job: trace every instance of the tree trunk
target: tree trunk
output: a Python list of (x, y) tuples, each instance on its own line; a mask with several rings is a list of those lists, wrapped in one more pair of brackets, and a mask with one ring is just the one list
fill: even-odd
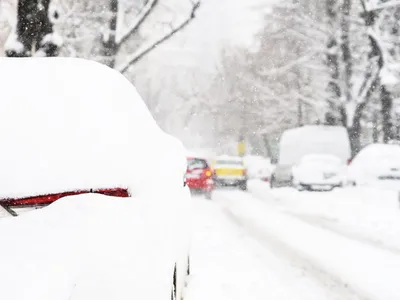
[(342, 78), (343, 84), (343, 94), (347, 103), (352, 101), (352, 92), (351, 94), (352, 86), (351, 80), (352, 74), (352, 58), (350, 44), (350, 17), (352, 0), (343, 0), (341, 8), (342, 13), (341, 26), (341, 47), (343, 66)]
[(350, 141), (352, 156), (353, 158), (361, 149), (361, 143), (360, 139), (362, 131), (361, 123), (361, 119), (362, 113), (366, 105), (365, 101), (364, 103), (358, 104), (355, 111), (353, 121), (351, 125), (352, 126), (347, 127)]
[(380, 89), (381, 107), (382, 121), (383, 141), (384, 143), (388, 143), (392, 138), (393, 140), (392, 113), (392, 105), (393, 99), (391, 94), (386, 88), (383, 84)]
[[(9, 35), (12, 37), (10, 38), (17, 37), (6, 50), (6, 55), (9, 57), (28, 57), (36, 54), (42, 56), (57, 56), (61, 43), (53, 32), (53, 24), (49, 17), (49, 8), (50, 0), (19, 0), (17, 10), (17, 23), (14, 35)], [(58, 16), (56, 11), (52, 17), (57, 20)]]
[(111, 14), (111, 18), (108, 25), (108, 31), (103, 35), (102, 44), (103, 53), (102, 53), (105, 57), (105, 64), (114, 69), (115, 64), (116, 56), (119, 50), (119, 46), (116, 40), (117, 25), (118, 11), (118, 0), (110, 0), (109, 7)]
[(373, 143), (377, 143), (379, 142), (379, 138), (378, 121), (378, 117), (377, 113), (374, 112), (373, 114), (373, 118), (372, 122), (373, 124), (372, 133), (372, 137)]
[(337, 9), (335, 6), (337, 0), (327, 0), (326, 4), (326, 8), (328, 19), (329, 28), (331, 33), (327, 45), (327, 49), (326, 64), (329, 70), (329, 77), (330, 77), (327, 88), (328, 96), (329, 111), (326, 115), (325, 123), (328, 123), (332, 125), (337, 124), (339, 118), (335, 116), (340, 102), (341, 94), (340, 86), (338, 85), (339, 77), (338, 50), (338, 43), (336, 35), (338, 24)]
[[(378, 58), (377, 66), (378, 70), (377, 71), (377, 75), (367, 94), (367, 99), (371, 97), (372, 93), (378, 88), (379, 88), (381, 104), (382, 126), (383, 134), (383, 142), (387, 143), (393, 138), (392, 117), (392, 108), (393, 98), (391, 94), (381, 82), (379, 74), (382, 69), (384, 65), (383, 53), (378, 42), (373, 35), (369, 34), (369, 38), (371, 49), (369, 55), (369, 59), (371, 60), (376, 57)], [(375, 21), (378, 16), (376, 10), (371, 12), (364, 12), (362, 16), (363, 16), (365, 24), (367, 27), (371, 28), (375, 25)], [(371, 76), (371, 71), (367, 73), (367, 76)]]

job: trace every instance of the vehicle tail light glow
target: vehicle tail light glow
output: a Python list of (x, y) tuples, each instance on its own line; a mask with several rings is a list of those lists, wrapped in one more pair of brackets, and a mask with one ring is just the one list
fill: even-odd
[(209, 170), (208, 169), (205, 173), (206, 177), (209, 177), (207, 178), (212, 177), (213, 173)]
[(89, 190), (68, 192), (53, 194), (36, 196), (16, 199), (0, 199), (1, 205), (6, 206), (12, 207), (17, 206), (32, 206), (47, 205), (58, 200), (63, 197), (76, 195), (93, 193), (100, 194), (117, 197), (130, 197), (128, 190), (123, 188), (113, 188), (111, 189), (105, 189)]

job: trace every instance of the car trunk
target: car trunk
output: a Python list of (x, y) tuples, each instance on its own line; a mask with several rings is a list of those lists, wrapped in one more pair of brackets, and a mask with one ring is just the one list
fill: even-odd
[(233, 177), (240, 177), (245, 175), (245, 172), (243, 168), (227, 167), (220, 168), (216, 167), (215, 172), (216, 175), (220, 177), (228, 177), (232, 176)]

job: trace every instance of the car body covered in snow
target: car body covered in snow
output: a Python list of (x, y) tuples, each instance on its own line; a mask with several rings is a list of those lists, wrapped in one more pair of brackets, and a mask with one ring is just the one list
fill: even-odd
[(392, 144), (370, 144), (362, 149), (354, 158), (351, 164), (350, 164), (346, 180), (347, 184), (352, 185), (379, 187), (400, 190), (400, 145)]
[(275, 187), (291, 185), (292, 181), (292, 167), (301, 160), (302, 157), (309, 154), (320, 154), (335, 155), (345, 163), (349, 162), (351, 158), (351, 151), (349, 137), (346, 128), (339, 126), (311, 125), (308, 125), (287, 130), (281, 136), (279, 144), (279, 153), (278, 162), (274, 170), (271, 175), (270, 182), (271, 188)]
[(234, 186), (238, 187), (243, 190), (247, 190), (247, 171), (242, 158), (241, 157), (225, 155), (217, 156), (213, 161), (212, 166), (214, 173), (214, 179), (216, 186)]
[(2, 85), (2, 96), (0, 100), (0, 139), (3, 145), (0, 157), (0, 204), (10, 206), (49, 204), (43, 208), (0, 219), (0, 233), (2, 240), (0, 255), (5, 257), (0, 270), (0, 298), (11, 300), (95, 299), (99, 300), (120, 299), (171, 299), (171, 293), (180, 299), (188, 269), (190, 192), (182, 183), (186, 169), (185, 149), (180, 142), (162, 131), (157, 125), (136, 90), (128, 80), (118, 72), (98, 63), (80, 59), (64, 58), (31, 58), (9, 59), (0, 59), (0, 81)]
[(246, 168), (247, 172), (247, 175), (249, 179), (258, 179), (263, 181), (268, 182), (272, 172), (273, 168), (269, 159), (262, 156), (254, 155), (247, 155), (243, 157), (244, 164)]
[(343, 177), (347, 166), (341, 159), (333, 155), (321, 154), (309, 154), (311, 155), (306, 155), (301, 159), (299, 163), (295, 164), (292, 169), (292, 184), (299, 190), (331, 190), (336, 187), (340, 187), (343, 181)]
[(196, 157), (190, 156), (192, 157), (187, 157), (187, 164), (188, 162), (187, 170), (185, 178), (188, 186), (193, 193), (199, 192), (205, 195), (206, 199), (211, 199), (211, 194), (214, 189), (213, 172), (206, 159), (201, 157), (196, 156)]

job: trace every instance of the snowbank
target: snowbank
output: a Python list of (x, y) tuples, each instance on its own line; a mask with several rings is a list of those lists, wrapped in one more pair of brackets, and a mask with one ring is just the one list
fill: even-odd
[(40, 194), (82, 189), (116, 187), (128, 187), (134, 195), (153, 193), (160, 193), (162, 187), (180, 186), (186, 168), (185, 151), (182, 144), (162, 131), (155, 122), (132, 84), (119, 73), (101, 64), (80, 59), (60, 58), (10, 59), (4, 58), (0, 60), (0, 82), (2, 82), (2, 97), (0, 103), (0, 139), (3, 145), (0, 157), (0, 198), (32, 196)]

